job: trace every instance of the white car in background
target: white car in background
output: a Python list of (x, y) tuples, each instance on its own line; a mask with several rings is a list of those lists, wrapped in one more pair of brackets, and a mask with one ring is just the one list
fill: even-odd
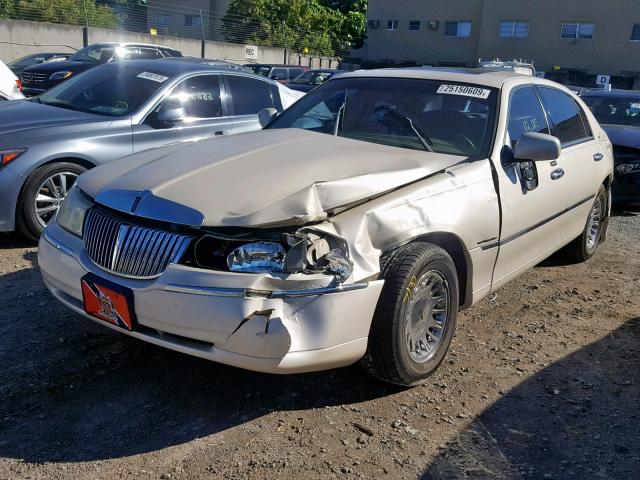
[(10, 69), (0, 60), (0, 100), (12, 100), (23, 99), (25, 98), (20, 89), (20, 82)]

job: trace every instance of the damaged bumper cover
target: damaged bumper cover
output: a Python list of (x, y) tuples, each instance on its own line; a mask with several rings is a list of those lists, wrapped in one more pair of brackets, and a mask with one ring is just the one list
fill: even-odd
[[(270, 373), (291, 373), (321, 370), (347, 365), (357, 361), (365, 353), (371, 320), (383, 284), (382, 280), (334, 285), (332, 276), (297, 274), (278, 276), (205, 270), (181, 265), (170, 265), (160, 277), (149, 280), (131, 279), (113, 275), (100, 269), (87, 257), (81, 240), (54, 224), (49, 227), (40, 242), (39, 261), (45, 283), (56, 298), (78, 313), (126, 334), (170, 349), (241, 368)], [(139, 329), (129, 332), (87, 315), (84, 311), (80, 279), (89, 272), (132, 289)]]

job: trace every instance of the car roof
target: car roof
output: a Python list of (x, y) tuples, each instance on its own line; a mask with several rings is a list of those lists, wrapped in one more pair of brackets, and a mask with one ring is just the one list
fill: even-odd
[(245, 67), (268, 67), (289, 68), (293, 68), (308, 69), (309, 67), (299, 65), (287, 64), (271, 64), (251, 63), (250, 63), (242, 65)]
[(96, 45), (109, 45), (125, 47), (142, 47), (157, 48), (169, 50), (178, 52), (178, 50), (174, 48), (161, 45), (157, 44), (153, 44), (133, 42), (97, 42), (88, 46), (90, 47)]
[(489, 68), (460, 68), (438, 67), (409, 67), (405, 68), (391, 68), (367, 70), (360, 70), (344, 74), (339, 77), (342, 79), (352, 77), (404, 78), (449, 81), (454, 82), (469, 83), (491, 87), (500, 88), (507, 80), (527, 78), (533, 81), (541, 80), (536, 77), (531, 77), (513, 72), (504, 70), (496, 70)]
[(189, 61), (184, 61), (180, 58), (176, 58), (175, 60), (167, 61), (167, 59), (124, 60), (120, 62), (111, 62), (95, 68), (101, 68), (108, 66), (118, 65), (120, 68), (135, 69), (172, 76), (187, 73), (195, 73), (199, 72), (208, 73), (216, 72), (218, 73), (240, 75), (256, 78), (271, 83), (276, 83), (271, 80), (259, 75), (244, 71), (240, 69), (232, 69), (226, 66), (217, 66), (204, 63)]
[(602, 89), (591, 89), (580, 95), (583, 97), (600, 97), (623, 98), (635, 98), (640, 99), (640, 91), (634, 90), (624, 90), (618, 89), (616, 90), (606, 91)]

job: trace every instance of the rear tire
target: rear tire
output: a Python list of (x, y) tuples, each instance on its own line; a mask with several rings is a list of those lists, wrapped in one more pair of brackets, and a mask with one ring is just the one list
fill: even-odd
[(568, 245), (567, 250), (568, 256), (577, 263), (581, 263), (586, 261), (594, 255), (603, 237), (606, 220), (608, 213), (608, 196), (607, 191), (604, 186), (601, 186), (596, 196), (593, 204), (586, 221), (585, 227), (581, 235)]
[(381, 260), (381, 274), (385, 282), (374, 316), (370, 332), (367, 351), (361, 362), (370, 374), (385, 381), (405, 386), (417, 385), (425, 381), (438, 367), (445, 357), (454, 333), (459, 302), (458, 280), (454, 262), (445, 250), (431, 243), (413, 243), (401, 247), (383, 256)]
[(18, 200), (16, 215), (16, 225), (18, 230), (28, 238), (35, 240), (39, 238), (47, 223), (54, 218), (61, 202), (75, 182), (78, 176), (87, 170), (76, 163), (60, 162), (45, 165), (35, 170), (26, 180)]

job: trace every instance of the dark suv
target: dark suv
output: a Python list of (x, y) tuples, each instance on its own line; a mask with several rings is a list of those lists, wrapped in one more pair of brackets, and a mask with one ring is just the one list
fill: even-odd
[(23, 87), (23, 93), (27, 96), (38, 95), (58, 84), (77, 74), (95, 67), (99, 65), (113, 61), (131, 59), (158, 59), (170, 57), (181, 57), (182, 53), (177, 50), (157, 45), (127, 43), (105, 42), (90, 45), (78, 51), (66, 61), (50, 63), (43, 63), (24, 68), (21, 78)]

